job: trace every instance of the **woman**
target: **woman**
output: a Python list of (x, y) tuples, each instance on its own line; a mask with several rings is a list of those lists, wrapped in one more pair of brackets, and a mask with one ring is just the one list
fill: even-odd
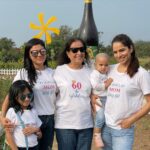
[[(14, 81), (19, 80), (25, 80), (30, 83), (33, 89), (34, 95), (34, 99), (33, 106), (36, 110), (42, 122), (41, 130), (42, 132), (42, 137), (39, 141), (39, 149), (42, 150), (47, 150), (52, 148), (54, 133), (54, 105), (56, 97), (56, 86), (55, 82), (53, 78), (53, 70), (49, 68), (48, 67), (46, 56), (46, 51), (44, 42), (42, 40), (34, 38), (28, 41), (25, 46), (24, 61), (24, 68), (20, 70), (17, 74), (14, 79)], [(3, 104), (2, 109), (3, 114), (4, 116), (6, 112), (9, 104), (8, 98), (7, 96)], [(2, 123), (8, 127), (11, 126), (10, 121), (5, 119), (1, 119), (5, 121)]]
[(91, 87), (90, 80), (90, 71), (87, 66), (83, 65), (88, 63), (88, 55), (86, 51), (86, 45), (81, 39), (77, 38), (73, 38), (68, 41), (65, 46), (64, 50), (59, 58), (59, 65), (55, 71), (54, 77), (59, 90), (58, 96), (56, 102), (56, 113), (55, 120), (56, 136), (58, 144), (58, 150), (91, 150), (91, 146), (93, 130), (93, 121), (90, 102)]
[[(135, 51), (134, 45), (132, 41), (128, 36), (124, 34), (120, 34), (115, 37), (112, 41), (112, 47), (115, 59), (117, 60), (118, 64), (111, 66), (110, 71), (108, 76), (112, 78), (113, 80), (112, 84), (108, 87), (107, 100), (105, 108), (106, 125), (103, 131), (103, 135), (102, 135), (104, 142), (104, 146), (103, 150), (132, 150), (134, 139), (134, 123), (150, 111), (150, 77), (147, 71), (143, 68), (139, 66), (139, 62), (136, 56)], [(148, 103), (142, 107), (142, 103), (144, 96)]]

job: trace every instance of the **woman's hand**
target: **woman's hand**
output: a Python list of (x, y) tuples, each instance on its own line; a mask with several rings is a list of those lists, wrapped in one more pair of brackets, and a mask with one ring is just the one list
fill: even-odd
[(5, 129), (5, 130), (9, 131), (13, 131), (11, 130), (14, 129), (15, 125), (8, 119), (4, 117), (1, 117), (1, 123)]
[(37, 136), (39, 140), (42, 136), (42, 133), (39, 129), (39, 131), (35, 133)]
[(91, 103), (93, 112), (96, 112), (96, 105), (100, 107), (102, 106), (97, 102), (97, 99), (99, 99), (99, 96), (92, 94), (91, 95)]
[(121, 128), (126, 128), (124, 129), (129, 128), (131, 128), (132, 124), (132, 122), (130, 118), (125, 118), (127, 119), (122, 119), (124, 120), (120, 121), (119, 126), (120, 124)]
[(150, 110), (150, 94), (146, 94), (148, 95), (145, 95), (145, 98), (147, 102), (141, 109), (134, 113), (128, 118), (121, 120), (119, 123), (122, 128), (130, 128), (132, 124), (133, 124), (148, 113)]

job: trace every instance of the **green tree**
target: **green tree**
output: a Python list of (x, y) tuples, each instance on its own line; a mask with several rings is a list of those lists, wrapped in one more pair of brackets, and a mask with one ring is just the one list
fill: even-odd
[(71, 37), (72, 37), (73, 33), (73, 29), (70, 27), (66, 25), (62, 25), (60, 28), (60, 32), (59, 36), (56, 37), (60, 37), (58, 38), (65, 41)]
[(135, 43), (135, 47), (137, 54), (138, 57), (150, 57), (150, 41), (136, 41)]
[(8, 51), (4, 50), (3, 49), (0, 53), (0, 61), (5, 62), (17, 62), (22, 56), (22, 55), (19, 49), (15, 48), (12, 49)]
[(60, 33), (59, 35), (53, 34), (52, 33), (53, 42), (49, 45), (47, 45), (48, 52), (48, 56), (49, 60), (56, 60), (59, 55), (62, 51), (64, 47), (64, 45), (68, 39), (74, 35), (75, 33), (75, 31), (70, 27), (66, 25), (62, 25), (60, 28)]
[(16, 47), (14, 46), (16, 46), (14, 41), (11, 40), (13, 39), (9, 39), (5, 37), (1, 38), (0, 39), (0, 51), (5, 50), (10, 50), (14, 48)]
[(53, 42), (49, 45), (47, 46), (48, 52), (48, 59), (51, 60), (56, 60), (58, 56), (63, 49), (64, 47), (64, 43), (62, 39), (57, 39), (53, 40)]

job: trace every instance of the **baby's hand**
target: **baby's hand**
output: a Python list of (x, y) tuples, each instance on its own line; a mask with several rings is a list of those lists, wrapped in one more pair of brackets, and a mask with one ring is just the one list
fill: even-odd
[(113, 81), (113, 79), (112, 78), (108, 78), (104, 83), (105, 83), (105, 87), (106, 89), (110, 86)]
[(111, 78), (106, 79), (108, 80), (108, 82), (112, 83), (113, 81), (113, 79)]

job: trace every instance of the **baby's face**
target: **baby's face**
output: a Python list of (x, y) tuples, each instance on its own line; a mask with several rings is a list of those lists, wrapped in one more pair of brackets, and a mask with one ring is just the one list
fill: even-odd
[(109, 61), (107, 57), (100, 57), (96, 59), (95, 65), (95, 69), (100, 72), (100, 73), (105, 74), (107, 73), (109, 69), (109, 65), (108, 61)]

